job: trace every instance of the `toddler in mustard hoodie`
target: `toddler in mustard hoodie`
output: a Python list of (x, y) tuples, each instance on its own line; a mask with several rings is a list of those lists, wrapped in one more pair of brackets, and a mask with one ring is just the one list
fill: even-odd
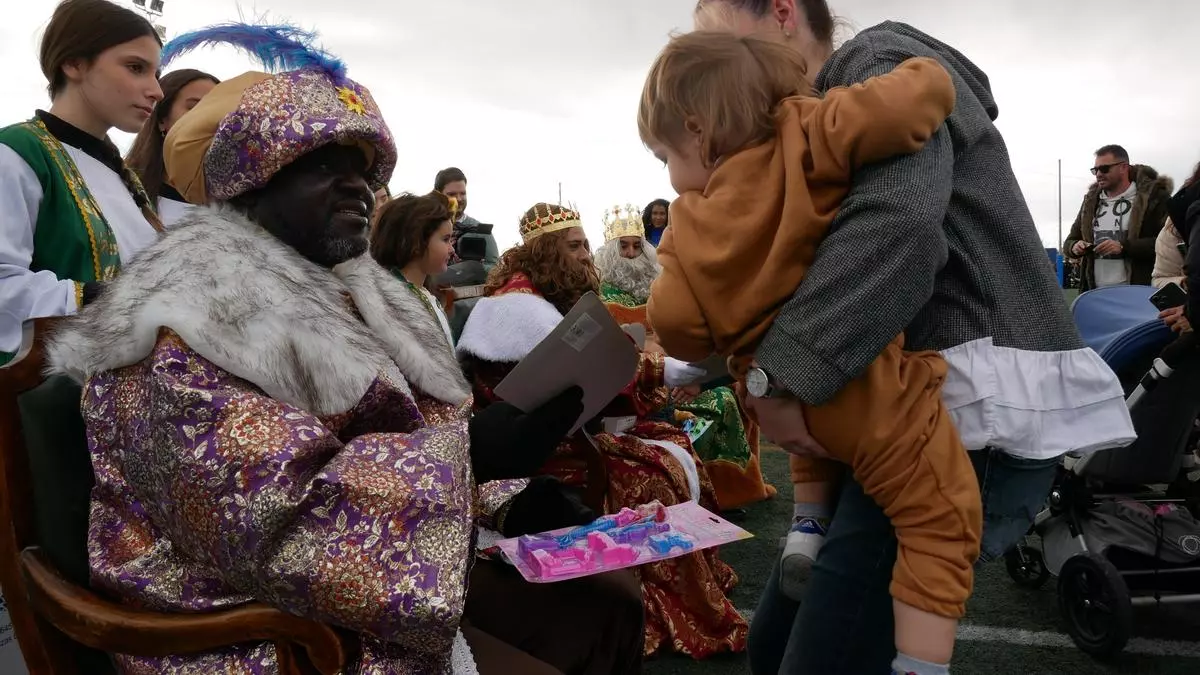
[[(641, 140), (666, 164), (678, 198), (670, 207), (670, 222), (657, 251), (663, 271), (652, 287), (647, 316), (660, 345), (673, 357), (696, 362), (716, 353), (730, 358), (731, 372), (741, 379), (765, 331), (798, 287), (847, 192), (853, 171), (862, 165), (920, 150), (954, 109), (955, 91), (949, 75), (934, 59), (911, 59), (887, 74), (816, 98), (805, 78), (802, 59), (784, 46), (753, 38), (701, 31), (675, 37), (655, 61), (644, 88), (638, 119)], [(982, 527), (982, 508), (976, 475), (940, 395), (948, 367), (936, 352), (904, 353), (901, 335), (856, 379), (827, 404), (804, 409), (808, 429), (836, 461), (791, 457), (797, 509), (828, 518), (835, 474), (845, 465), (892, 521), (900, 545), (891, 588), (896, 613), (898, 664), (930, 666), (929, 672), (945, 672), (952, 653), (956, 626), (971, 592)]]

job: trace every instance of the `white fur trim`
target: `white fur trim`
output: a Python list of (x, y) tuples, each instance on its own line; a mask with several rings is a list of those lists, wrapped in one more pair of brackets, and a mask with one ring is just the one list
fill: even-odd
[(473, 308), (460, 336), (457, 347), (459, 354), (472, 356), (484, 361), (498, 363), (519, 362), (561, 322), (563, 316), (549, 301), (535, 294), (514, 292), (480, 299)]
[(333, 271), (349, 288), (359, 312), (401, 371), (417, 389), (439, 400), (454, 403), (464, 402), (470, 395), (470, 391), (441, 323), (440, 315), (430, 313), (429, 308), (407, 285), (382, 268), (368, 254), (336, 266)]
[[(271, 397), (321, 415), (346, 411), (358, 402), (374, 380), (383, 375), (407, 390), (406, 375), (422, 392), (453, 404), (465, 400), (469, 389), (460, 370), (445, 348), (442, 331), (421, 302), (396, 280), (394, 290), (384, 283), (388, 273), (367, 256), (338, 267), (337, 274), (312, 263), (242, 215), (224, 207), (196, 207), (161, 240), (141, 253), (94, 303), (62, 324), (48, 347), (49, 372), (66, 374), (81, 382), (94, 374), (135, 364), (150, 355), (161, 326), (175, 331), (194, 351), (230, 373), (256, 385)], [(350, 293), (366, 323), (354, 316), (343, 294)], [(447, 356), (439, 358), (436, 345), (441, 345)]]
[(474, 660), (470, 646), (461, 630), (458, 630), (452, 643), (451, 660), (451, 671), (453, 675), (479, 675), (476, 662)]

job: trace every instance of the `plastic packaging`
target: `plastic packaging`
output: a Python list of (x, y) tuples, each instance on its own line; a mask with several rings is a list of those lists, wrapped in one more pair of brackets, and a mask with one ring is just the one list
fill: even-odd
[(752, 537), (750, 533), (692, 502), (665, 507), (656, 501), (633, 509), (625, 508), (616, 514), (604, 516), (584, 526), (501, 540), (497, 544), (507, 559), (531, 582), (542, 583), (565, 580), (665, 560), (726, 543)]

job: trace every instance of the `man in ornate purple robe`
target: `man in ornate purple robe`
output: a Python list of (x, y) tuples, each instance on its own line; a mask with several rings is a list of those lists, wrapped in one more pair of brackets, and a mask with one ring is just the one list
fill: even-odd
[[(348, 674), (581, 673), (639, 672), (643, 629), (639, 587), (633, 574), (620, 573), (543, 586), (528, 585), (502, 563), (474, 560), (479, 524), (511, 535), (589, 521), (593, 515), (557, 480), (510, 480), (534, 473), (583, 409), (579, 391), (569, 391), (529, 415), (512, 408), (470, 416), (470, 389), (428, 306), (365, 253), (374, 190), (385, 184), (395, 163), (395, 144), (369, 92), (327, 64), (279, 74), (249, 73), (221, 84), (173, 128), (164, 147), (168, 178), (198, 207), (103, 291), (98, 300), (59, 328), (48, 350), (53, 369), (85, 382), (83, 405), (96, 479), (88, 537), (93, 588), (124, 603), (162, 611), (203, 612), (255, 601), (350, 630), (358, 637)], [(125, 673), (275, 673), (279, 669), (273, 644), (253, 642), (218, 651), (165, 658), (114, 657)]]

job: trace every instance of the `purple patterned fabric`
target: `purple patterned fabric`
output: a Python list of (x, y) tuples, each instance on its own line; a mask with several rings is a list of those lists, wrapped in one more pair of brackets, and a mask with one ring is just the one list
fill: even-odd
[(262, 187), (282, 168), (303, 155), (330, 143), (359, 144), (368, 152), (371, 163), (367, 180), (375, 190), (385, 186), (396, 164), (396, 150), (394, 140), (374, 99), (366, 88), (349, 79), (335, 83), (321, 70), (299, 70), (274, 75), (245, 89), (237, 108), (222, 119), (204, 159), (204, 178), (209, 199), (226, 201), (238, 195)]
[[(347, 673), (440, 673), (449, 671), (450, 646), (460, 621), (472, 548), (472, 528), (482, 503), (508, 497), (520, 484), (498, 484), (477, 495), (470, 467), (465, 408), (421, 400), (420, 405), (382, 375), (351, 411), (322, 419), (272, 399), (193, 352), (175, 334), (164, 330), (150, 357), (139, 364), (97, 376), (87, 383), (83, 403), (95, 473), (89, 540), (93, 584), (99, 592), (131, 605), (165, 611), (201, 612), (256, 600), (362, 634), (362, 657)], [(276, 673), (273, 645), (250, 644), (207, 654), (162, 658), (116, 657), (123, 670), (130, 673)]]

